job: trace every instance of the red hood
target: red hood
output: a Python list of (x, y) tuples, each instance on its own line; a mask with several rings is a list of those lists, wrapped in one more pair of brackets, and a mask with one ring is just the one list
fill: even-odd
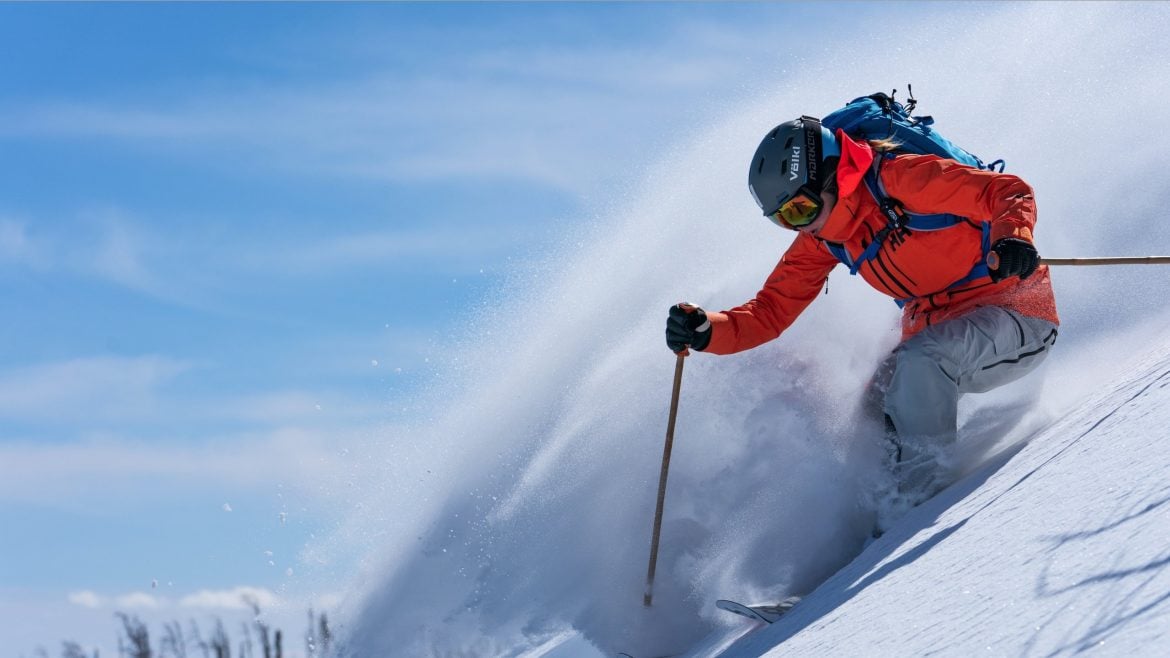
[(838, 191), (838, 200), (826, 223), (817, 234), (818, 238), (832, 242), (845, 242), (856, 228), (856, 223), (852, 221), (856, 207), (856, 201), (850, 198), (855, 190), (860, 186), (865, 175), (873, 162), (875, 154), (867, 142), (854, 140), (839, 129), (836, 133), (841, 149), (841, 156), (836, 172)]

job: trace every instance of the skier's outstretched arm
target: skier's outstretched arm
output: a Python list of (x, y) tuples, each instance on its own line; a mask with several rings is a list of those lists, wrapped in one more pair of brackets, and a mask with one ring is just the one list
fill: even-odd
[(707, 314), (712, 326), (710, 342), (703, 351), (718, 354), (729, 354), (750, 349), (778, 337), (816, 297), (822, 289), (830, 272), (839, 261), (814, 237), (801, 232), (785, 253), (755, 298), (742, 305), (720, 312)]

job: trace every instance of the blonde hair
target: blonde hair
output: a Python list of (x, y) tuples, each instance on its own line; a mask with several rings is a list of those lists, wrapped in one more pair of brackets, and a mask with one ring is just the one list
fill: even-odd
[(890, 137), (887, 138), (874, 140), (868, 140), (868, 143), (875, 152), (883, 153), (895, 151), (902, 146), (902, 142)]

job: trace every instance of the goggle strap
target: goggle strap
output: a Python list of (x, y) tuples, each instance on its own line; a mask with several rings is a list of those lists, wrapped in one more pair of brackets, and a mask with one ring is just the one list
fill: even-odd
[(821, 140), (822, 124), (818, 118), (802, 115), (801, 119), (805, 137), (805, 145), (809, 156), (806, 162), (806, 169), (808, 173), (807, 185), (819, 195), (822, 189), (820, 166), (822, 159), (822, 147)]

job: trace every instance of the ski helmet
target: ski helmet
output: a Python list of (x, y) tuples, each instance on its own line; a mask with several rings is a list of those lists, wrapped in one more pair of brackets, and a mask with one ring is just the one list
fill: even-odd
[(802, 191), (819, 200), (827, 181), (834, 172), (825, 166), (828, 159), (840, 157), (840, 148), (833, 134), (821, 125), (820, 120), (806, 115), (798, 119), (778, 125), (765, 136), (754, 155), (749, 173), (749, 189), (764, 215), (770, 218), (788, 201)]

